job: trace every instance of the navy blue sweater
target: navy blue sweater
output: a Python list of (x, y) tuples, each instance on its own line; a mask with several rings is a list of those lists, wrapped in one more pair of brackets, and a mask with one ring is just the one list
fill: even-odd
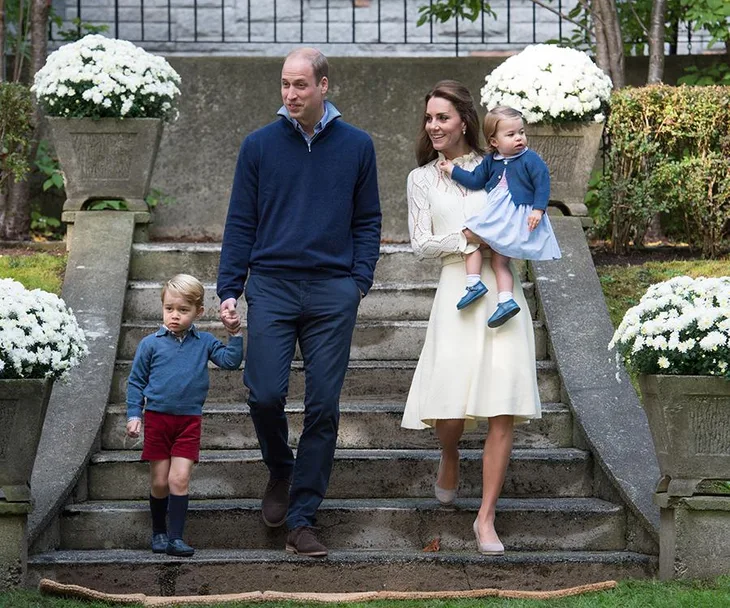
[(154, 334), (147, 336), (140, 341), (134, 359), (127, 386), (127, 417), (141, 417), (142, 409), (177, 415), (200, 415), (209, 390), (208, 360), (222, 368), (231, 370), (239, 368), (243, 358), (243, 340), (241, 336), (230, 336), (227, 346), (210, 333), (199, 331), (193, 324), (182, 342), (163, 326)]
[(282, 118), (246, 136), (239, 153), (223, 239), (217, 289), (221, 301), (240, 297), (248, 272), (293, 280), (312, 280), (348, 276), (352, 276), (364, 295), (372, 285), (374, 269), (379, 256), (381, 217), (374, 148), (369, 135), (339, 119), (332, 121), (308, 144), (287, 119)]
[(484, 188), (489, 192), (498, 184), (504, 171), (506, 171), (507, 186), (515, 204), (520, 205), (531, 205), (535, 209), (545, 210), (548, 206), (550, 191), (550, 174), (547, 166), (541, 157), (534, 151), (528, 149), (517, 157), (512, 159), (495, 159), (493, 154), (488, 154), (474, 171), (470, 172), (455, 166), (452, 175), (452, 179), (467, 188), (473, 190)]

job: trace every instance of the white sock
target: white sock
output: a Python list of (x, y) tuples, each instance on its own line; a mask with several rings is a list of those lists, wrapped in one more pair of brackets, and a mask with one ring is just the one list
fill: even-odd
[(508, 301), (513, 298), (513, 293), (511, 292), (499, 292), (498, 295), (498, 303), (504, 303)]
[(466, 277), (466, 281), (467, 287), (471, 287), (477, 284), (480, 280), (480, 275), (478, 274), (467, 274)]

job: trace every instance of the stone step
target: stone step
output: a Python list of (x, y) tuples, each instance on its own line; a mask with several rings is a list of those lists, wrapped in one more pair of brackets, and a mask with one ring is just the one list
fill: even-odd
[(274, 551), (246, 550), (198, 550), (192, 558), (183, 560), (140, 550), (55, 551), (29, 557), (28, 586), (36, 586), (41, 578), (49, 578), (63, 583), (87, 586), (106, 593), (128, 593), (132, 591), (152, 595), (187, 595), (237, 593), (260, 590), (311, 592), (339, 592), (392, 590), (413, 591), (461, 590), (491, 588), (538, 590), (558, 589), (607, 580), (641, 579), (656, 576), (657, 557), (623, 551), (583, 551), (509, 552), (503, 556), (481, 556), (473, 550), (466, 552), (380, 551), (331, 551), (327, 559), (319, 560), (294, 556), (279, 549)]
[[(327, 494), (329, 498), (388, 498), (429, 497), (433, 495), (433, 485), (440, 454), (439, 450), (337, 450), (332, 474)], [(586, 497), (592, 495), (592, 460), (589, 452), (572, 448), (513, 450), (502, 494), (506, 497)], [(194, 499), (260, 498), (268, 478), (268, 471), (258, 450), (203, 451), (191, 482), (190, 496)], [(88, 472), (88, 500), (139, 500), (149, 497), (148, 464), (140, 462), (141, 451), (100, 451), (92, 457)], [(461, 450), (462, 456), (459, 493), (463, 497), (477, 497), (481, 495), (482, 481), (482, 450)]]
[[(400, 426), (404, 404), (383, 402), (341, 402), (338, 447), (344, 449), (428, 449), (437, 446), (437, 441), (433, 432), (404, 429)], [(226, 450), (257, 449), (258, 443), (247, 405), (242, 403), (210, 403), (205, 405), (201, 443), (203, 449), (222, 449)], [(543, 417), (526, 424), (516, 426), (514, 432), (514, 446), (522, 448), (552, 448), (572, 446), (572, 417), (568, 407), (555, 403), (542, 403)], [(102, 435), (102, 449), (107, 450), (141, 449), (142, 438), (131, 440), (125, 436), (126, 416), (126, 405), (110, 405), (107, 409)], [(290, 444), (295, 447), (298, 442), (303, 424), (303, 403), (295, 402), (287, 406), (289, 425)], [(460, 444), (463, 448), (481, 448), (488, 426), (485, 420), (476, 431), (465, 432)]]
[[(394, 360), (417, 359), (424, 343), (428, 321), (363, 321), (356, 324), (354, 331), (350, 358), (354, 360)], [(127, 322), (122, 325), (118, 353), (119, 359), (133, 359), (139, 340), (159, 329), (159, 322)], [(533, 320), (536, 359), (547, 359), (547, 332), (542, 320)], [(214, 321), (204, 321), (196, 324), (199, 329), (210, 332), (223, 341), (227, 341), (227, 334), (221, 322)], [(298, 347), (294, 358), (300, 359), (301, 355)], [(244, 340), (247, 331), (244, 326)]]
[[(419, 550), (438, 537), (441, 549), (447, 551), (469, 551), (476, 545), (471, 526), (478, 512), (480, 499), (460, 499), (457, 508), (442, 508), (435, 499), (325, 500), (319, 510), (317, 520), (323, 542), (328, 546), (346, 550), (363, 549)], [(593, 498), (555, 499), (501, 499), (497, 505), (496, 530), (508, 550), (546, 551), (551, 550), (577, 550), (590, 551), (621, 550), (625, 548), (625, 515), (621, 506)], [(274, 530), (267, 528), (261, 520), (260, 499), (191, 501), (185, 531), (185, 540), (197, 549), (280, 549), (285, 545), (286, 526)], [(113, 502), (89, 502), (67, 507), (61, 520), (61, 549), (147, 549), (150, 541), (150, 517), (148, 501), (117, 501)]]
[[(350, 361), (341, 394), (342, 400), (363, 399), (371, 399), (404, 401), (408, 393), (416, 364), (412, 359), (405, 361)], [(232, 402), (246, 402), (248, 392), (242, 382), (242, 372), (238, 370), (223, 370), (210, 364), (210, 389), (208, 395), (209, 401)], [(560, 381), (555, 363), (551, 360), (536, 361), (537, 378), (541, 402), (561, 402)], [(130, 360), (116, 362), (110, 393), (110, 403), (126, 403), (126, 385), (131, 366)], [(289, 398), (295, 400), (304, 398), (304, 373), (301, 361), (293, 361), (289, 387)]]
[[(195, 276), (204, 283), (216, 283), (220, 256), (221, 243), (158, 243), (138, 243), (133, 245), (130, 269), (130, 280), (141, 281), (161, 282), (180, 272), (185, 272)], [(409, 244), (382, 244), (380, 251), (380, 258), (376, 266), (375, 281), (379, 283), (400, 283), (434, 281), (438, 279), (441, 264), (439, 259), (417, 260)], [(528, 265), (523, 261), (514, 261), (522, 279), (526, 279)]]
[[(361, 302), (358, 313), (358, 319), (362, 321), (405, 320), (428, 320), (430, 315), (437, 283), (433, 280), (416, 283), (376, 283)], [(129, 281), (125, 298), (124, 321), (150, 320), (160, 322), (162, 312), (160, 296), (163, 283), (151, 282)], [(218, 320), (220, 303), (216, 293), (214, 284), (209, 283), (205, 285), (205, 310), (202, 320)], [(532, 318), (536, 316), (535, 290), (533, 283), (525, 282), (523, 288)], [(247, 307), (245, 298), (241, 298), (238, 303), (238, 310), (242, 320), (246, 319)], [(456, 294), (454, 302), (455, 307), (460, 294)]]

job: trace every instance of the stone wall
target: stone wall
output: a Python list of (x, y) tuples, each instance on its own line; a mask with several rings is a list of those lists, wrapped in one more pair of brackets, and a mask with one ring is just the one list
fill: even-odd
[[(156, 208), (152, 236), (157, 239), (216, 240), (221, 238), (236, 158), (241, 141), (251, 131), (272, 121), (281, 103), (279, 90), (280, 58), (224, 57), (171, 57), (170, 61), (183, 79), (180, 120), (166, 128), (151, 185), (175, 197), (177, 203)], [(389, 240), (404, 241), (408, 235), (405, 184), (409, 171), (415, 167), (414, 145), (425, 94), (434, 83), (443, 78), (458, 79), (468, 86), (477, 100), (484, 76), (503, 60), (491, 57), (463, 58), (332, 58), (330, 98), (342, 113), (344, 119), (369, 132), (373, 138), (377, 152), (381, 198), (384, 212), (383, 237)], [(707, 63), (711, 58), (704, 56), (667, 57), (666, 82), (674, 83), (686, 64)], [(639, 86), (645, 78), (647, 62), (643, 57), (629, 60), (629, 82)]]

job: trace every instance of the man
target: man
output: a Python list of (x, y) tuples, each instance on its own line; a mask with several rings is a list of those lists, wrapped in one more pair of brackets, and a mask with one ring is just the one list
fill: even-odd
[[(287, 55), (281, 74), (282, 105), (279, 120), (250, 134), (241, 145), (224, 233), (217, 289), (221, 302), (221, 318), (227, 327), (235, 318), (232, 313), (245, 285), (248, 333), (244, 383), (250, 390), (248, 402), (265, 463), (270, 474), (262, 502), (262, 518), (270, 528), (288, 524), (286, 551), (313, 557), (324, 557), (328, 552), (314, 531), (316, 512), (326, 492), (333, 463), (339, 418), (339, 397), (347, 367), (358, 305), (371, 286), (379, 251), (381, 220), (374, 149), (370, 136), (343, 121), (337, 109), (325, 99), (329, 84), (327, 59), (316, 49), (300, 48)], [(295, 458), (288, 444), (288, 429), (285, 411), (290, 366), (298, 340), (304, 363), (306, 385), (304, 426)]]

